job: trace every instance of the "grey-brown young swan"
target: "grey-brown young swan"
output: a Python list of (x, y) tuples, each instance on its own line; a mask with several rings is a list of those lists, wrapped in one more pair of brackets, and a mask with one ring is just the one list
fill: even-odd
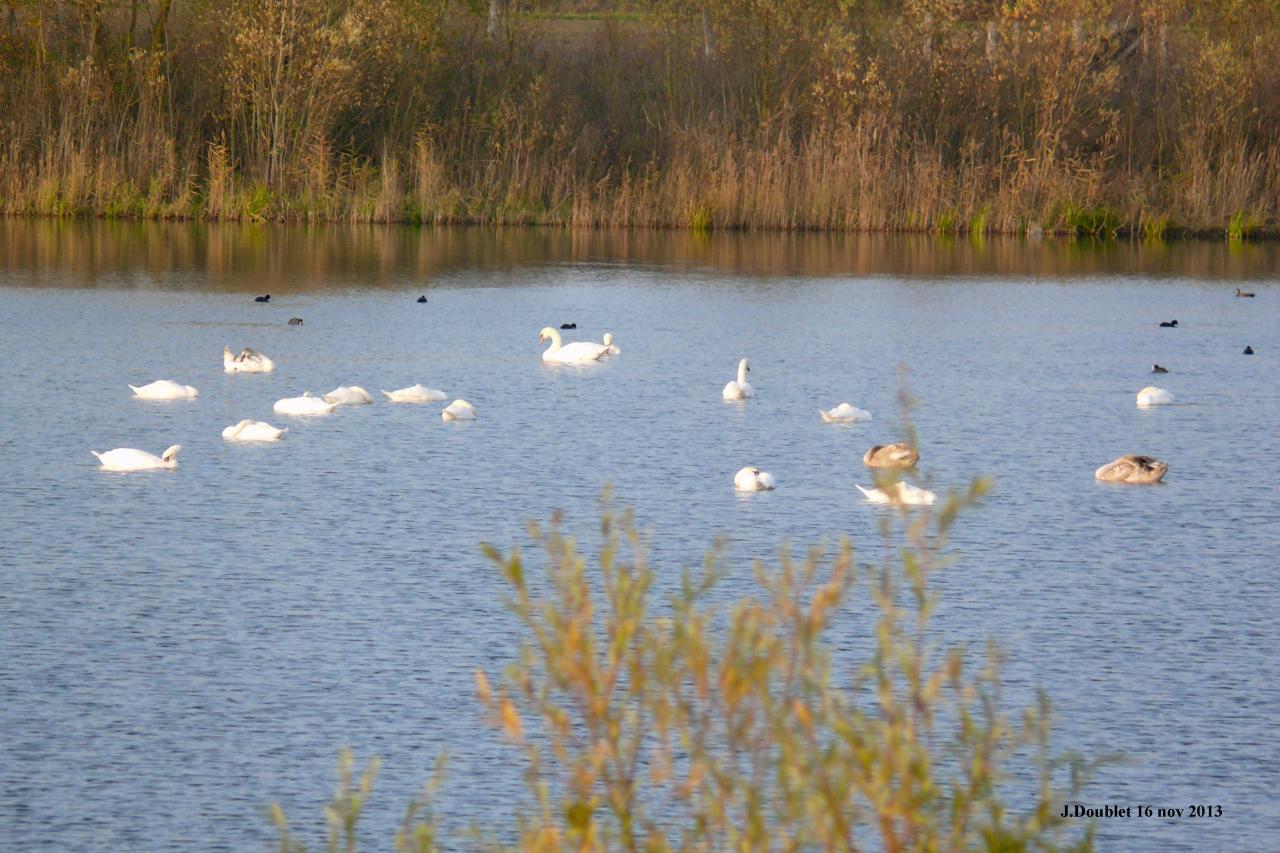
[(1097, 469), (1094, 477), (1100, 481), (1133, 484), (1152, 484), (1159, 483), (1167, 472), (1168, 464), (1149, 456), (1137, 455), (1125, 455)]

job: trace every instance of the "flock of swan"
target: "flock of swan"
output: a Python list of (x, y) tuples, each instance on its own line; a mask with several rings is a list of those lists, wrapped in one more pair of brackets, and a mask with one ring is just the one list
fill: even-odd
[[(308, 391), (299, 396), (282, 398), (273, 404), (273, 411), (280, 415), (306, 417), (330, 414), (340, 406), (353, 406), (373, 404), (373, 398), (363, 386), (339, 386), (323, 396)], [(563, 364), (584, 364), (621, 353), (611, 334), (605, 333), (601, 343), (581, 341), (564, 344), (558, 330), (547, 327), (540, 332), (539, 342), (551, 341), (551, 346), (542, 353), (543, 362)], [(117, 472), (134, 472), (176, 467), (181, 445), (172, 445), (159, 456), (136, 448), (118, 448), (104, 452), (90, 451), (98, 460), (102, 469)], [(263, 421), (244, 419), (222, 430), (222, 438), (229, 441), (279, 441), (289, 430)], [(265, 354), (250, 348), (236, 352), (224, 346), (223, 365), (225, 373), (269, 373), (275, 370), (275, 362)], [(191, 399), (199, 396), (197, 388), (162, 378), (142, 386), (128, 385), (136, 399), (151, 401)], [(418, 384), (404, 388), (380, 392), (392, 403), (418, 404), (443, 401), (449, 398), (445, 392)], [(475, 420), (475, 406), (463, 399), (455, 399), (441, 411), (443, 421)], [(255, 302), (268, 302), (269, 294), (255, 298)]]
[[(598, 342), (582, 340), (565, 343), (558, 329), (548, 326), (539, 331), (539, 343), (551, 343), (540, 355), (544, 364), (589, 364), (622, 353), (609, 332)], [(303, 417), (329, 414), (339, 407), (372, 404), (374, 399), (363, 387), (343, 385), (321, 396), (308, 391), (299, 396), (279, 399), (272, 408), (277, 414)], [(1149, 456), (1128, 454), (1098, 468), (1094, 477), (1100, 481), (1131, 484), (1152, 484), (1162, 482), (1169, 464)], [(102, 453), (91, 451), (105, 470), (127, 472), (176, 467), (181, 445), (172, 445), (159, 456), (133, 448), (118, 448)], [(933, 505), (937, 496), (932, 492), (899, 479), (876, 489), (855, 485), (870, 503), (901, 505)], [(870, 447), (863, 456), (864, 466), (899, 471), (913, 470), (919, 459), (918, 450), (905, 442)], [(244, 419), (222, 430), (222, 437), (229, 441), (280, 441), (289, 430), (262, 421)], [(236, 352), (224, 346), (223, 365), (226, 373), (268, 373), (276, 369), (273, 359), (249, 347)], [(168, 380), (158, 380), (142, 386), (129, 385), (138, 400), (172, 400), (198, 397), (197, 388)], [(417, 384), (402, 389), (380, 391), (391, 403), (418, 404), (444, 401), (449, 397), (442, 391)], [(751, 465), (738, 470), (733, 478), (735, 490), (747, 492), (776, 489), (776, 477)], [(735, 378), (725, 385), (721, 394), (724, 401), (744, 401), (756, 396), (749, 379), (750, 359), (741, 358)], [(824, 423), (850, 424), (873, 420), (870, 413), (844, 402), (828, 410), (818, 409)], [(1173, 404), (1173, 394), (1155, 386), (1146, 386), (1137, 393), (1136, 404), (1141, 408)], [(443, 421), (475, 420), (476, 408), (464, 399), (455, 399), (441, 411)], [(1177, 320), (1160, 322), (1162, 328), (1177, 328)], [(1152, 373), (1167, 374), (1168, 369), (1155, 364)], [(269, 294), (255, 298), (256, 302), (267, 302)], [(563, 324), (560, 329), (576, 329), (576, 324)], [(1237, 289), (1236, 297), (1254, 297)], [(294, 317), (289, 324), (300, 325), (302, 321)]]

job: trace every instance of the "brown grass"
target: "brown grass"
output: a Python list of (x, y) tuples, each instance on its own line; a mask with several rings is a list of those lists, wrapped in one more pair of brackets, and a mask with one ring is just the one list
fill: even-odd
[(128, 4), (34, 4), (15, 7), (0, 41), (0, 213), (58, 216), (675, 227), (1021, 233), (1038, 231), (1159, 236), (1184, 231), (1244, 236), (1280, 231), (1280, 69), (1269, 48), (1280, 40), (1280, 10), (1265, 0), (1220, 4), (1142, 0), (1052, 0), (1030, 5), (841, 3), (830, 0), (715, 0), (707, 23), (673, 0), (589, 7), (585, 16), (531, 15), (512, 5), (495, 38), (485, 35), (486, 15), (451, 0), (234, 0), (227, 4), (141, 2), (136, 16)]

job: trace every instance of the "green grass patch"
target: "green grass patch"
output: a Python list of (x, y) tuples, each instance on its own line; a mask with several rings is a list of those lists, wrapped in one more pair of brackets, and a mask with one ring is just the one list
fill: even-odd
[(714, 226), (713, 212), (710, 206), (706, 204), (702, 204), (695, 207), (691, 212), (689, 216), (689, 229), (696, 232), (701, 232), (710, 231)]
[(1124, 223), (1124, 217), (1115, 209), (1105, 206), (1088, 207), (1072, 205), (1066, 205), (1062, 215), (1062, 221), (1065, 230), (1078, 236), (1113, 237)]
[(1227, 236), (1229, 240), (1239, 240), (1246, 239), (1254, 235), (1262, 226), (1262, 218), (1251, 212), (1237, 211), (1230, 219), (1227, 228)]

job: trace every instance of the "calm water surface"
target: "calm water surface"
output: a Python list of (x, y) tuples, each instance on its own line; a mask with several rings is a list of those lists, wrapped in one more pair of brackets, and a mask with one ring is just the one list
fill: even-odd
[[(264, 806), (278, 798), (297, 823), (318, 826), (339, 745), (385, 759), (366, 836), (381, 850), (441, 748), (450, 750), (450, 777), (439, 806), (456, 828), (506, 815), (520, 788), (517, 756), (488, 730), (473, 697), (473, 669), (501, 670), (518, 641), (497, 574), (476, 544), (525, 542), (524, 523), (563, 509), (567, 527), (591, 536), (605, 484), (654, 531), (656, 562), (666, 584), (724, 533), (734, 562), (726, 598), (750, 590), (750, 559), (845, 534), (874, 556), (881, 513), (857, 496), (865, 447), (897, 439), (900, 365), (916, 398), (924, 466), (938, 489), (992, 473), (996, 491), (957, 530), (958, 563), (940, 576), (939, 628), (954, 642), (1003, 641), (1010, 708), (1047, 687), (1060, 712), (1056, 746), (1131, 757), (1099, 773), (1086, 802), (1223, 807), (1222, 819), (1102, 821), (1101, 849), (1278, 849), (1280, 601), (1275, 582), (1280, 526), (1278, 256), (1275, 245), (1190, 244), (1166, 246), (761, 236), (213, 227), (0, 221), (0, 382), (0, 847), (6, 850), (258, 850), (269, 842)], [(442, 424), (438, 406), (374, 404), (307, 421), (273, 414), (276, 398), (348, 384), (392, 390), (418, 381), (473, 402), (475, 423)], [(546, 368), (539, 360), (538, 329), (576, 320), (580, 340), (614, 332), (623, 355), (587, 370)], [(156, 452), (183, 444), (178, 470), (125, 476), (100, 472), (89, 451), (129, 445)], [(1161, 488), (1096, 484), (1093, 469), (1125, 452), (1151, 453), (1171, 463)], [(226, 445), (220, 429), (248, 416), (290, 428), (277, 445)], [(223, 374), (222, 346), (260, 348), (279, 364), (269, 376)], [(163, 377), (199, 387), (195, 401), (139, 403), (126, 388)], [(718, 399), (740, 356), (750, 356), (758, 397), (743, 406)], [(1133, 403), (1156, 361), (1179, 405), (1142, 412)], [(775, 493), (735, 496), (732, 473), (754, 463), (778, 477)], [(872, 423), (832, 428), (815, 411), (846, 400), (876, 415)], [(1253, 301), (1231, 297), (1236, 285), (1259, 292)]]

